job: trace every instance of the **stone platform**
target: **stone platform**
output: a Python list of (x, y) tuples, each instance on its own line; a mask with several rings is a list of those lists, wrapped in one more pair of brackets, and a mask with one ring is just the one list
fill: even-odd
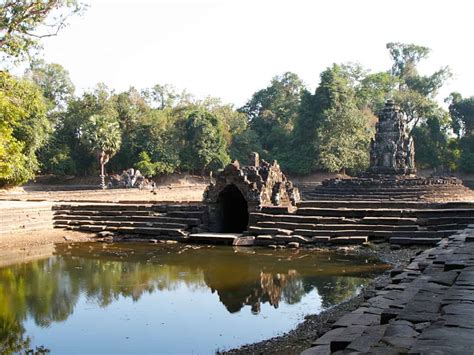
[(474, 192), (463, 184), (462, 180), (454, 177), (430, 177), (375, 175), (367, 175), (362, 177), (338, 179), (330, 179), (323, 181), (321, 185), (317, 186), (300, 186), (301, 195), (304, 200), (315, 200), (368, 201), (420, 201), (435, 202), (458, 201), (474, 201)]
[(376, 203), (372, 201), (302, 201), (293, 209), (279, 207), (265, 206), (258, 212), (250, 213), (250, 224), (245, 234), (255, 236), (255, 245), (286, 244), (292, 242), (302, 244), (362, 244), (370, 240), (383, 240), (395, 244), (434, 245), (442, 239), (463, 229), (469, 224), (474, 224), (474, 203), (466, 202), (433, 203), (417, 202), (380, 201)]
[(405, 269), (391, 270), (391, 282), (381, 289), (372, 297), (367, 299), (361, 307), (337, 320), (330, 331), (315, 340), (312, 347), (303, 352), (304, 355), (319, 354), (469, 354), (473, 354), (474, 344), (474, 224), (470, 228), (442, 240), (433, 248), (425, 250), (415, 257)]

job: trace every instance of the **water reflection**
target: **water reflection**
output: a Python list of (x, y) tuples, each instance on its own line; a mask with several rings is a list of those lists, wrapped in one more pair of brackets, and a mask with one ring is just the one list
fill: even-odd
[[(103, 309), (121, 298), (129, 298), (137, 302), (146, 294), (158, 294), (162, 291), (173, 291), (185, 286), (189, 292), (211, 292), (216, 294), (228, 313), (249, 312), (242, 309), (247, 306), (253, 314), (259, 315), (263, 304), (268, 304), (277, 310), (282, 303), (290, 305), (299, 303), (306, 294), (317, 289), (323, 308), (333, 305), (350, 296), (375, 273), (386, 267), (375, 260), (367, 260), (350, 256), (284, 250), (273, 253), (260, 248), (252, 252), (240, 253), (230, 248), (216, 248), (168, 245), (153, 246), (145, 245), (132, 245), (128, 246), (92, 244), (58, 245), (56, 255), (50, 258), (0, 269), (0, 353), (20, 352), (31, 347), (31, 341), (25, 328), (25, 321), (33, 319), (36, 326), (46, 328), (54, 323), (66, 322), (73, 313), (80, 297), (86, 297), (88, 301)], [(318, 309), (309, 309), (306, 313), (315, 313)]]

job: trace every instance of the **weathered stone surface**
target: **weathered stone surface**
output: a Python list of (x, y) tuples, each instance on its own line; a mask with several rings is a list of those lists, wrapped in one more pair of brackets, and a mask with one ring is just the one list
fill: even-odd
[(387, 327), (387, 325), (376, 325), (365, 329), (361, 336), (357, 338), (349, 344), (346, 348), (347, 351), (354, 351), (364, 353), (368, 352), (372, 346), (378, 343), (382, 338)]
[(384, 108), (379, 115), (379, 120), (376, 127), (376, 134), (371, 143), (370, 165), (369, 172), (377, 174), (395, 174), (402, 175), (415, 173), (414, 145), (413, 138), (409, 135), (406, 120), (400, 110), (395, 104), (393, 100), (387, 100)]
[[(328, 343), (332, 351), (338, 351), (337, 354), (398, 354), (402, 353), (415, 354), (472, 354), (474, 347), (474, 266), (469, 266), (474, 255), (474, 251), (467, 247), (463, 239), (455, 237), (445, 241), (433, 249), (418, 254), (404, 272), (395, 276), (399, 278), (398, 284), (391, 284), (376, 292), (376, 296), (370, 298), (358, 309), (342, 317), (334, 323), (334, 327), (341, 327), (353, 335), (360, 331), (360, 326), (365, 327), (364, 331), (347, 345), (342, 338), (344, 333), (339, 333)], [(466, 265), (464, 269), (444, 271), (444, 263), (435, 263), (438, 257), (453, 264)], [(368, 315), (379, 316), (381, 325), (371, 324)], [(465, 233), (474, 235), (474, 230)]]
[(305, 350), (300, 354), (302, 355), (330, 355), (331, 353), (330, 346), (328, 345), (320, 345), (318, 346), (312, 347)]
[(367, 326), (380, 324), (380, 316), (375, 314), (364, 314), (350, 313), (343, 316), (338, 320), (334, 323), (333, 327), (348, 327), (354, 325), (362, 325)]
[(457, 278), (458, 276), (458, 272), (454, 271), (448, 271), (444, 272), (438, 273), (432, 276), (429, 282), (437, 283), (443, 285), (451, 286)]
[(300, 244), (297, 242), (291, 242), (287, 244), (287, 247), (290, 248), (299, 248)]
[(425, 330), (417, 339), (410, 351), (411, 353), (434, 354), (472, 354), (474, 338), (474, 330), (455, 327), (449, 327), (437, 326), (435, 325)]
[(240, 166), (239, 162), (235, 161), (216, 174), (214, 179), (206, 189), (204, 193), (203, 200), (207, 204), (209, 217), (209, 230), (216, 232), (221, 232), (225, 229), (223, 216), (226, 212), (222, 205), (225, 201), (224, 197), (229, 188), (233, 188), (240, 193), (245, 201), (247, 215), (258, 210), (263, 206), (274, 206), (283, 207), (294, 206), (300, 199), (299, 192), (281, 171), (280, 167), (276, 161), (270, 163), (259, 159), (257, 153), (253, 153), (251, 164), (247, 166)]

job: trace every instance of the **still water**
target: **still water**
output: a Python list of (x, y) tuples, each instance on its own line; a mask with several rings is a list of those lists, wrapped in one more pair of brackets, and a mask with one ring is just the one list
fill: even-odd
[(373, 277), (387, 267), (377, 260), (335, 253), (298, 250), (236, 249), (229, 247), (204, 247), (177, 245), (118, 244), (81, 244), (58, 245), (54, 256), (37, 261), (0, 268), (0, 353), (22, 353), (28, 349), (49, 349), (52, 354), (183, 353), (206, 354), (269, 338), (292, 329), (308, 314), (317, 313), (354, 295)]

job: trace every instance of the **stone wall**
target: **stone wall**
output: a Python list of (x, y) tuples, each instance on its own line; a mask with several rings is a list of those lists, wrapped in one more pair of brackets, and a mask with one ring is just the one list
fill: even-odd
[[(204, 192), (204, 201), (208, 207), (210, 226), (211, 231), (221, 231), (222, 227), (222, 219), (225, 218), (223, 209), (226, 202), (226, 191), (231, 187), (236, 187), (245, 201), (247, 217), (248, 219), (248, 213), (258, 210), (261, 206), (295, 206), (300, 199), (299, 192), (281, 171), (280, 167), (276, 161), (270, 163), (259, 159), (258, 154), (253, 153), (252, 158), (252, 163), (247, 166), (240, 166), (238, 160), (225, 167), (223, 171), (219, 172), (211, 183)], [(228, 203), (232, 204), (232, 200)]]
[(2, 201), (0, 204), (0, 237), (7, 236), (13, 234), (37, 231), (51, 231), (53, 228), (53, 220), (52, 203), (47, 201), (39, 202), (17, 201)]

